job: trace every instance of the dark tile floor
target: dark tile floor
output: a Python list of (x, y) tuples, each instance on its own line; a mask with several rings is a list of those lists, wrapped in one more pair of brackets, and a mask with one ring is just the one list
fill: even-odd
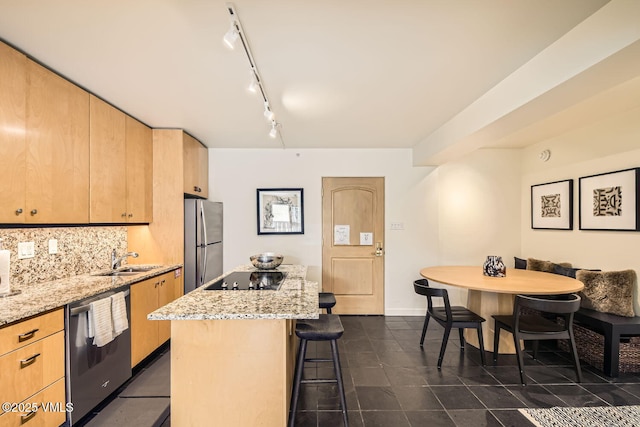
[[(595, 406), (640, 404), (640, 375), (622, 375), (614, 380), (583, 363), (584, 383), (575, 383), (575, 372), (568, 354), (542, 344), (537, 360), (525, 357), (528, 386), (520, 386), (515, 356), (501, 355), (497, 366), (493, 366), (491, 354), (487, 353), (488, 365), (482, 368), (478, 349), (467, 345), (464, 354), (460, 354), (458, 334), (452, 332), (441, 371), (436, 365), (443, 332), (443, 328), (434, 322), (430, 322), (423, 351), (418, 347), (424, 317), (341, 316), (345, 332), (339, 343), (350, 425), (355, 427), (456, 426), (464, 427), (505, 426), (523, 427), (533, 425), (518, 412), (518, 408), (564, 406)], [(169, 350), (165, 347), (125, 385), (111, 401), (96, 410), (96, 415), (86, 424), (95, 427), (135, 425), (141, 427), (171, 427), (168, 416)], [(304, 385), (295, 422), (298, 427), (332, 427), (342, 425), (340, 406), (335, 385)], [(310, 343), (308, 355), (330, 356), (329, 343)], [(331, 363), (305, 369), (307, 375), (333, 376)]]
[[(537, 361), (527, 356), (525, 370), (528, 377), (528, 386), (520, 386), (515, 356), (501, 355), (497, 366), (493, 365), (491, 354), (487, 353), (488, 366), (482, 367), (478, 350), (468, 346), (461, 356), (457, 333), (452, 333), (441, 371), (436, 365), (443, 332), (443, 328), (434, 322), (430, 322), (423, 351), (418, 347), (424, 317), (340, 316), (346, 332), (339, 342), (340, 353), (350, 426), (474, 426), (532, 426), (519, 412), (517, 408), (564, 406), (595, 406), (640, 404), (640, 375), (623, 375), (615, 379), (609, 378), (593, 368), (583, 364), (584, 381), (580, 384), (575, 383), (575, 373), (569, 354), (556, 349), (555, 345), (542, 346)], [(342, 425), (339, 401), (335, 385), (304, 385), (295, 424), (300, 427)], [(317, 355), (330, 355), (328, 343), (310, 343)], [(318, 368), (321, 377), (331, 377), (331, 364)], [(314, 368), (307, 368), (308, 375), (315, 375)]]

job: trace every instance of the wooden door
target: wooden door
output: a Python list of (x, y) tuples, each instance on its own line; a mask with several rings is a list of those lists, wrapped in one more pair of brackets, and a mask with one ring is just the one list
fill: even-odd
[(322, 196), (323, 232), (322, 287), (324, 291), (333, 292), (337, 302), (332, 312), (344, 314), (384, 314), (384, 178), (323, 178)]
[(28, 74), (26, 126), (27, 130), (26, 144), (27, 148), (26, 169), (26, 202), (25, 223), (87, 223), (89, 219), (89, 93), (83, 90), (33, 61), (28, 61), (27, 66)]
[(90, 223), (104, 223), (125, 222), (127, 217), (126, 192), (126, 157), (125, 114), (91, 94), (90, 99)]
[(126, 166), (127, 222), (139, 223), (144, 222), (151, 222), (152, 218), (153, 168), (153, 139), (151, 129), (130, 116), (126, 116)]
[(0, 170), (4, 176), (0, 181), (0, 223), (21, 223), (25, 221), (25, 192), (26, 170), (25, 155), (26, 157), (25, 134), (26, 95), (26, 56), (16, 51), (0, 41), (0, 114)]

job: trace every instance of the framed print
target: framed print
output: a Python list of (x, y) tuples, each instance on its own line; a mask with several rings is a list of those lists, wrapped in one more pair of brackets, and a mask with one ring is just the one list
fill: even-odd
[(280, 188), (278, 189), (257, 189), (257, 225), (258, 235), (265, 234), (304, 234), (303, 195), (303, 188)]
[(565, 180), (531, 186), (531, 229), (537, 229), (573, 230), (573, 179)]
[(640, 186), (640, 167), (584, 177), (579, 178), (579, 229), (585, 230), (636, 231), (640, 231), (640, 224), (638, 216), (640, 205), (638, 197), (638, 190)]

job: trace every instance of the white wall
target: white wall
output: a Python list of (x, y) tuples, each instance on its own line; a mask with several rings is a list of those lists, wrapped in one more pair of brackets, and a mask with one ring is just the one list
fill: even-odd
[[(633, 269), (640, 274), (640, 259), (638, 252), (640, 245), (640, 232), (593, 231), (579, 231), (578, 218), (578, 181), (580, 177), (635, 167), (640, 167), (640, 107), (599, 121), (588, 126), (538, 143), (523, 150), (523, 172), (521, 194), (522, 215), (521, 220), (522, 247), (521, 256), (561, 262), (570, 262), (576, 267), (611, 270)], [(574, 229), (569, 231), (545, 230), (531, 230), (530, 225), (530, 185), (574, 178)], [(545, 149), (551, 150), (551, 159), (547, 162), (538, 161), (538, 154)], [(636, 315), (640, 315), (640, 304), (636, 303)]]
[[(414, 293), (412, 285), (421, 268), (443, 263), (480, 265), (489, 254), (505, 255), (505, 260), (514, 255), (519, 247), (519, 204), (520, 150), (481, 150), (459, 161), (439, 168), (413, 167), (410, 149), (367, 150), (337, 149), (307, 150), (278, 150), (210, 149), (210, 199), (225, 202), (224, 251), (226, 270), (247, 262), (250, 255), (265, 251), (275, 251), (285, 254), (285, 261), (309, 265), (308, 279), (321, 282), (322, 251), (321, 246), (321, 178), (327, 176), (385, 176), (385, 314), (390, 315), (415, 315), (424, 313), (425, 300)], [(305, 235), (256, 235), (256, 188), (297, 188), (304, 188)], [(456, 289), (452, 298), (454, 303), (466, 303), (466, 293)], [(390, 222), (402, 222), (405, 230), (390, 230)]]

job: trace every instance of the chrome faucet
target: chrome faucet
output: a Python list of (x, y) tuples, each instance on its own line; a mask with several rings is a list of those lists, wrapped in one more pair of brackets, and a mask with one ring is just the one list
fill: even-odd
[(111, 256), (111, 264), (112, 270), (114, 270), (120, 267), (123, 260), (130, 256), (134, 258), (136, 258), (140, 255), (136, 252), (128, 252), (125, 254), (119, 257), (117, 257), (116, 249), (113, 249)]

